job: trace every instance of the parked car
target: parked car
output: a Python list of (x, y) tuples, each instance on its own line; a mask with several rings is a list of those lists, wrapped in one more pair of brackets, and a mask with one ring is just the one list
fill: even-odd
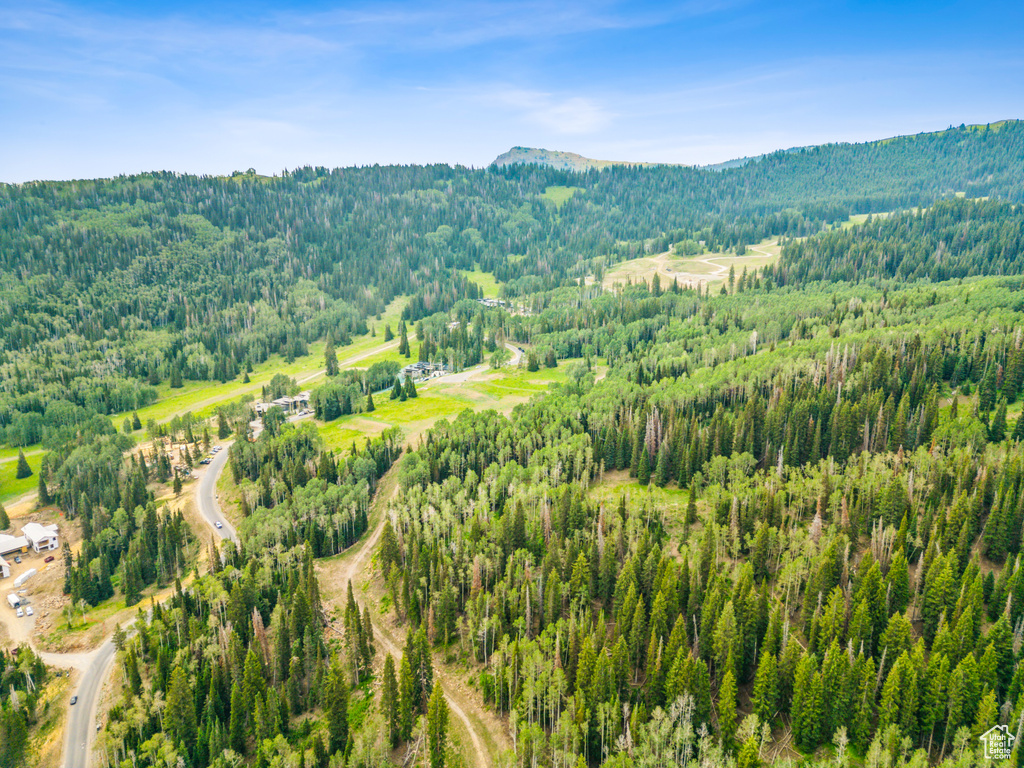
[(28, 605), (25, 609), (26, 615), (30, 616), (34, 615), (34, 611), (32, 607)]
[(47, 556), (44, 560), (45, 563), (49, 563), (53, 561), (55, 559), (54, 556), (50, 555), (51, 556)]
[(76, 704), (78, 699), (77, 695), (71, 698), (70, 703), (71, 705), (75, 705)]
[(211, 459), (209, 458), (205, 458), (200, 461), (201, 466), (202, 465), (207, 465), (211, 463)]
[(19, 607), (16, 610), (16, 614), (18, 618), (20, 618), (24, 616), (23, 608)]
[(22, 560), (20, 556), (16, 556), (15, 559), (15, 563), (21, 564)]
[(215, 527), (218, 529), (222, 529), (223, 527), (221, 522), (219, 521), (215, 521)]

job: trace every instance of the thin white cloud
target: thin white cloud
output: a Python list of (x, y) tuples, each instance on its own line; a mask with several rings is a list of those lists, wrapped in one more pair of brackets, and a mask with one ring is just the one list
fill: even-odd
[(614, 114), (595, 99), (587, 96), (558, 95), (536, 91), (514, 89), (496, 91), (493, 96), (485, 96), (484, 101), (489, 100), (508, 107), (524, 121), (557, 134), (572, 135), (593, 134), (603, 129), (614, 119)]
[(641, 29), (687, 18), (719, 12), (743, 4), (747, 0), (692, 0), (655, 11), (612, 0), (564, 0), (558, 3), (547, 0), (503, 0), (499, 2), (480, 2), (476, 0), (442, 0), (411, 5), (406, 3), (376, 3), (358, 8), (341, 9), (304, 16), (281, 17), (281, 23), (330, 32), (358, 33), (352, 44), (368, 47), (402, 44), (414, 48), (432, 48), (449, 49), (470, 47), (511, 39), (532, 40), (553, 38), (605, 30)]

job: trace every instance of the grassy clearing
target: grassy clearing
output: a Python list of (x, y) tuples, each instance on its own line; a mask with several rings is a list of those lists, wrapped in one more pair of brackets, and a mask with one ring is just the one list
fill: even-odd
[(376, 332), (375, 336), (370, 333), (354, 338), (352, 344), (343, 348), (339, 348), (337, 352), (340, 363), (344, 366), (346, 359), (363, 354), (377, 346), (383, 343), (383, 335), (385, 326), (390, 325), (393, 333), (398, 337), (398, 325), (403, 311), (408, 302), (408, 297), (398, 297), (388, 305), (379, 320), (371, 317), (367, 322), (372, 331)]
[(634, 478), (630, 478), (628, 470), (619, 470), (605, 473), (602, 478), (591, 486), (588, 492), (593, 499), (603, 504), (608, 512), (617, 508), (621, 497), (625, 496), (628, 502), (635, 502), (641, 499), (646, 499), (645, 508), (662, 512), (665, 527), (671, 539), (677, 539), (682, 535), (685, 512), (689, 499), (689, 489), (681, 489), (672, 485), (661, 489), (652, 483), (646, 487), (641, 487)]
[(577, 191), (581, 191), (583, 188), (572, 186), (560, 186), (556, 185), (547, 187), (542, 197), (554, 203), (556, 209), (560, 209)]
[(604, 275), (603, 284), (607, 289), (624, 282), (641, 283), (650, 283), (655, 275), (659, 275), (663, 290), (671, 286), (674, 281), (687, 286), (706, 285), (719, 286), (727, 280), (730, 267), (734, 269), (737, 279), (745, 268), (749, 271), (776, 262), (781, 248), (775, 241), (765, 241), (758, 245), (747, 247), (747, 252), (742, 256), (726, 253), (712, 253), (689, 257), (679, 257), (670, 252), (621, 262), (610, 267)]
[[(0, 463), (11, 461), (16, 461), (18, 456), (19, 448), (15, 447), (5, 447), (0, 449)], [(26, 447), (23, 450), (27, 459), (42, 454), (46, 451), (38, 445)], [(30, 464), (32, 463), (30, 459)]]
[(878, 212), (880, 213), (868, 214), (854, 214), (849, 216), (848, 220), (842, 223), (840, 228), (847, 229), (865, 223), (869, 217), (874, 220), (887, 218), (892, 215), (893, 212)]
[(38, 483), (38, 479), (35, 473), (39, 468), (41, 451), (32, 456), (26, 455), (26, 459), (33, 470), (33, 474), (26, 478), (16, 479), (17, 462), (15, 453), (15, 460), (7, 461), (0, 464), (0, 502), (7, 502), (21, 497), (35, 490)]
[[(344, 366), (342, 367), (364, 368), (368, 368), (375, 363), (386, 361), (394, 361), (404, 366), (417, 361), (418, 357), (410, 355), (408, 358), (399, 354), (397, 344), (387, 349), (367, 356), (355, 362), (350, 366)], [(418, 347), (417, 342), (410, 340), (410, 347), (418, 352)], [(382, 341), (383, 337), (379, 337)]]
[(453, 419), (466, 408), (477, 411), (491, 409), (507, 412), (516, 404), (524, 402), (537, 393), (545, 391), (551, 383), (562, 382), (568, 380), (567, 365), (570, 361), (560, 361), (559, 368), (543, 369), (532, 373), (524, 370), (481, 371), (466, 382), (446, 381), (443, 376), (420, 388), (418, 397), (404, 402), (377, 398), (375, 411), (344, 417), (321, 426), (320, 432), (325, 444), (336, 450), (347, 451), (354, 441), (361, 446), (366, 437), (371, 437), (390, 427), (401, 427), (408, 438), (413, 438), (428, 428), (439, 418)]
[(482, 289), (484, 298), (498, 298), (500, 285), (496, 280), (492, 273), (481, 271), (479, 265), (476, 265), (473, 271), (465, 270), (459, 270), (461, 274)]

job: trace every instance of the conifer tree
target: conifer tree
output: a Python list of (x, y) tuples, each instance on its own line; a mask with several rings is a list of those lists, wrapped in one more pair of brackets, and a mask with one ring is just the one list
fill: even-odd
[(335, 661), (328, 676), (325, 701), (325, 706), (328, 721), (329, 749), (332, 754), (343, 753), (346, 748), (348, 740), (348, 689), (344, 674), (339, 663)]
[(218, 413), (218, 424), (217, 431), (218, 439), (222, 440), (227, 438), (231, 435), (231, 430), (226, 417), (222, 411)]
[(400, 341), (399, 343), (398, 354), (407, 358), (411, 357), (411, 352), (407, 334), (406, 326), (404, 320), (401, 320), (399, 326)]
[(394, 384), (390, 394), (390, 399), (393, 400), (402, 398), (404, 391), (402, 385), (401, 380), (396, 376)]
[(1024, 441), (1024, 414), (1023, 414), (1017, 418), (1012, 436), (1015, 441)]
[(642, 485), (647, 485), (651, 478), (650, 460), (648, 452), (645, 446), (641, 443), (639, 446), (640, 457), (636, 472), (638, 482)]
[(698, 520), (696, 499), (696, 489), (692, 483), (689, 488), (686, 516), (686, 523), (689, 525), (695, 524)]
[(192, 692), (185, 669), (178, 665), (171, 674), (167, 695), (163, 726), (174, 742), (184, 744), (187, 751), (191, 751), (195, 746), (197, 734), (197, 728), (195, 704)]
[(372, 393), (367, 393), (366, 410), (367, 412), (371, 412), (375, 410), (374, 401), (373, 403)]
[(1005, 439), (1006, 433), (1006, 419), (1007, 403), (1005, 399), (1001, 399), (998, 405), (989, 428), (989, 440), (996, 443), (1001, 442)]
[(246, 750), (245, 727), (245, 713), (242, 690), (237, 681), (232, 684), (230, 700), (229, 743), (234, 751), (244, 755)]
[(409, 660), (409, 654), (405, 653), (401, 659), (399, 677), (399, 702), (398, 706), (399, 712), (399, 739), (406, 742), (411, 736), (413, 727), (415, 710), (418, 706), (418, 701), (415, 692), (415, 682), (413, 672)]
[(389, 741), (393, 747), (397, 746), (401, 731), (400, 706), (398, 683), (396, 677), (393, 657), (390, 653), (385, 656), (381, 697), (381, 712), (387, 728)]
[(927, 572), (922, 611), (922, 615), (924, 620), (923, 633), (926, 643), (930, 643), (934, 637), (938, 627), (940, 617), (947, 609), (955, 588), (955, 582), (950, 557), (955, 557), (955, 553), (951, 552), (949, 557), (938, 557), (933, 560)]
[(987, 369), (978, 390), (978, 408), (981, 413), (986, 413), (990, 411), (995, 404), (996, 396), (996, 372), (994, 364), (990, 364)]
[(791, 712), (794, 737), (800, 747), (806, 751), (813, 751), (818, 744), (822, 711), (820, 675), (817, 671), (816, 657), (811, 653), (803, 657), (797, 667), (793, 688), (793, 700)]
[(428, 749), (430, 768), (444, 768), (446, 755), (448, 724), (449, 718), (448, 708), (439, 682), (435, 682), (429, 700), (427, 721)]
[(671, 451), (668, 441), (664, 441), (659, 449), (654, 478), (655, 484), (659, 487), (663, 487), (667, 485), (671, 478)]
[(405, 391), (404, 393), (406, 398), (415, 398), (418, 396), (413, 377), (410, 375), (406, 377), (405, 386)]
[(434, 679), (430, 644), (425, 628), (421, 627), (415, 635), (414, 640), (417, 657), (416, 671), (418, 678), (417, 682), (420, 698), (418, 708), (421, 713), (427, 713), (429, 697), (433, 687)]
[(41, 471), (39, 474), (39, 481), (37, 484), (38, 491), (36, 503), (36, 507), (48, 507), (53, 500), (50, 497), (50, 490), (46, 483), (46, 477)]
[(325, 348), (325, 372), (328, 377), (332, 377), (337, 375), (339, 371), (339, 366), (333, 336), (329, 334), (327, 340)]
[(26, 478), (34, 474), (26, 459), (23, 450), (19, 448), (16, 471), (16, 479), (22, 479)]
[(766, 648), (761, 655), (755, 678), (753, 693), (753, 708), (761, 723), (770, 724), (776, 710), (778, 695), (778, 680), (777, 661), (775, 655)]
[(5, 530), (9, 528), (11, 524), (10, 519), (6, 510), (2, 504), (0, 504), (0, 530)]
[(737, 723), (737, 713), (736, 698), (737, 692), (735, 678), (731, 669), (725, 672), (719, 689), (718, 710), (718, 721), (723, 749), (730, 753), (734, 750), (734, 745)]

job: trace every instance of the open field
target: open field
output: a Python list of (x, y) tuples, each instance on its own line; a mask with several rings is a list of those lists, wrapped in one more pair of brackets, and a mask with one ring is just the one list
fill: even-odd
[(375, 399), (376, 411), (343, 417), (320, 426), (320, 432), (326, 445), (337, 450), (347, 451), (354, 441), (361, 445), (363, 440), (394, 426), (402, 426), (408, 440), (414, 438), (430, 427), (439, 418), (452, 419), (467, 408), (477, 411), (491, 409), (507, 413), (517, 404), (524, 402), (537, 393), (545, 391), (551, 383), (564, 382), (568, 379), (567, 367), (572, 361), (559, 361), (559, 368), (529, 372), (524, 369), (504, 369), (496, 372), (482, 366), (465, 376), (437, 378), (418, 387), (418, 397), (404, 402), (385, 399), (387, 395)]
[(26, 459), (33, 471), (33, 475), (22, 479), (16, 479), (17, 463), (18, 465), (16, 449), (14, 458), (0, 462), (0, 504), (19, 498), (32, 491), (37, 487), (38, 479), (36, 473), (39, 469), (42, 451), (37, 451), (30, 455), (26, 453)]
[(368, 318), (367, 323), (374, 335), (368, 333), (358, 337), (353, 337), (353, 343), (337, 350), (339, 362), (344, 368), (346, 359), (354, 356), (361, 355), (383, 343), (384, 327), (389, 324), (393, 332), (398, 338), (398, 325), (403, 311), (408, 302), (408, 297), (403, 296), (395, 299), (387, 306), (380, 319)]
[[(18, 456), (19, 448), (15, 447), (4, 447), (0, 449), (0, 463), (11, 461), (16, 461)], [(22, 449), (26, 457), (32, 464), (31, 457), (43, 454), (45, 450), (41, 448), (37, 445), (28, 447)]]
[[(661, 488), (652, 483), (645, 488), (638, 485), (636, 479), (630, 477), (628, 470), (618, 470), (604, 473), (600, 480), (592, 484), (588, 491), (589, 496), (603, 505), (607, 514), (617, 509), (621, 497), (625, 497), (628, 503), (637, 503), (642, 500), (646, 508), (660, 511), (670, 542), (677, 543), (683, 538), (686, 507), (689, 501), (689, 490), (679, 488), (674, 484)], [(698, 501), (698, 515), (703, 507), (703, 502)]]
[(887, 218), (892, 215), (893, 212), (880, 212), (882, 213), (866, 214), (852, 214), (846, 221), (841, 224), (841, 229), (847, 229), (857, 225), (865, 223), (869, 217), (874, 220)]
[(548, 186), (542, 196), (544, 198), (554, 203), (558, 210), (577, 192), (583, 188), (571, 186)]
[(727, 280), (730, 267), (734, 269), (737, 280), (745, 267), (749, 271), (774, 263), (779, 257), (780, 247), (777, 241), (766, 241), (758, 245), (747, 247), (747, 253), (742, 256), (725, 253), (710, 253), (699, 256), (682, 257), (674, 255), (671, 251), (652, 256), (621, 262), (607, 269), (602, 283), (606, 289), (625, 282), (639, 283), (650, 283), (655, 275), (659, 275), (663, 290), (670, 287), (675, 280), (682, 286), (694, 287), (706, 285), (719, 286)]
[(476, 265), (473, 271), (465, 270), (460, 270), (460, 274), (467, 278), (481, 288), (484, 298), (498, 298), (500, 285), (496, 280), (492, 273), (481, 271), (480, 266)]
[(413, 334), (410, 333), (410, 357), (398, 354), (398, 338), (379, 351), (370, 353), (358, 360), (346, 365), (346, 360), (339, 360), (340, 369), (344, 369), (353, 367), (362, 368), (368, 368), (375, 363), (389, 360), (397, 362), (403, 367), (418, 360), (419, 343), (412, 338)]

